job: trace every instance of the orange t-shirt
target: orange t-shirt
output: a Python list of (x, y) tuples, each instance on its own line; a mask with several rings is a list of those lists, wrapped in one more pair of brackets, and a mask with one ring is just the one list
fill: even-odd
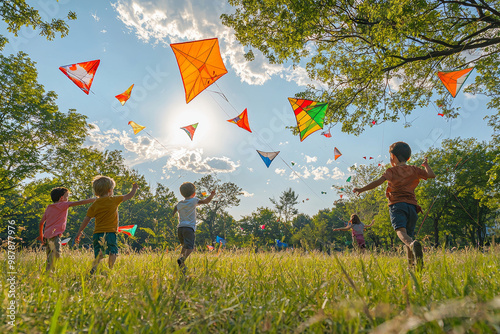
[(95, 224), (94, 233), (117, 232), (118, 226), (118, 207), (122, 202), (124, 196), (107, 196), (98, 198), (89, 208), (87, 212), (87, 216), (91, 218), (95, 218)]
[(388, 168), (382, 176), (389, 182), (386, 191), (386, 196), (390, 205), (402, 202), (410, 204), (418, 205), (414, 191), (418, 184), (420, 179), (427, 179), (427, 173), (424, 169), (414, 166), (404, 165)]

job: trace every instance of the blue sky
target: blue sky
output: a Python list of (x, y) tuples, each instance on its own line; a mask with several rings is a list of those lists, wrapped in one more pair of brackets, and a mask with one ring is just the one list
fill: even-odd
[[(48, 41), (29, 29), (23, 28), (18, 37), (7, 35), (10, 41), (2, 53), (7, 54), (25, 51), (37, 64), (40, 83), (59, 94), (57, 102), (61, 111), (75, 109), (88, 117), (88, 122), (96, 125), (86, 144), (100, 149), (121, 149), (128, 166), (138, 170), (152, 184), (159, 182), (172, 189), (179, 198), (178, 188), (182, 182), (196, 180), (215, 170), (220, 180), (233, 182), (244, 190), (240, 206), (230, 209), (230, 213), (237, 219), (261, 206), (271, 206), (270, 197), (278, 198), (281, 192), (290, 187), (299, 194), (299, 211), (311, 215), (330, 206), (338, 197), (331, 185), (342, 185), (349, 175), (348, 167), (355, 164), (388, 163), (387, 151), (390, 144), (396, 141), (407, 141), (415, 152), (437, 145), (444, 139), (457, 137), (489, 140), (492, 131), (483, 118), (492, 112), (486, 109), (487, 98), (460, 93), (453, 105), (461, 107), (461, 116), (451, 121), (441, 118), (433, 107), (416, 110), (406, 121), (412, 122), (411, 127), (405, 127), (405, 120), (370, 127), (360, 136), (342, 134), (339, 125), (331, 129), (332, 138), (324, 138), (318, 131), (302, 142), (285, 127), (297, 125), (287, 98), (305, 89), (310, 82), (303, 67), (293, 68), (289, 65), (271, 65), (260, 55), (251, 63), (244, 61), (244, 48), (236, 41), (233, 31), (220, 23), (219, 15), (233, 11), (224, 1), (96, 1), (41, 0), (37, 6), (44, 19), (63, 18), (69, 10), (77, 12), (78, 20), (69, 22), (70, 31), (67, 37)], [(169, 43), (219, 37), (222, 57), (229, 72), (214, 85), (187, 104), (177, 63)], [(92, 84), (92, 93), (87, 96), (58, 70), (59, 66), (93, 60), (102, 60)], [(247, 107), (252, 134), (226, 121), (242, 112)], [(268, 169), (256, 153), (257, 149), (263, 151), (281, 151)], [(123, 106), (113, 97), (129, 88), (130, 84), (135, 84), (131, 99)], [(129, 120), (145, 126), (148, 133), (159, 141), (160, 145), (143, 132), (135, 136), (128, 124)], [(180, 127), (199, 122), (198, 128), (192, 142)], [(343, 155), (333, 162), (333, 148), (337, 146)], [(220, 90), (229, 99), (230, 104), (213, 91)], [(373, 156), (374, 160), (364, 160), (363, 156)], [(301, 181), (294, 173), (301, 175)]]

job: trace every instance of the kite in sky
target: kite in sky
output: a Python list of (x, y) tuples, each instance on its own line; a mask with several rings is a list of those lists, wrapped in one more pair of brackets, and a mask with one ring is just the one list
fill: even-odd
[(214, 246), (210, 245), (207, 245), (207, 249), (208, 247), (209, 251), (213, 251), (214, 250)]
[(376, 123), (376, 121), (374, 119), (372, 122), (372, 125), (375, 125)]
[(124, 106), (127, 100), (131, 97), (131, 93), (134, 86), (134, 84), (133, 84), (123, 93), (115, 96), (120, 102), (122, 106)]
[(329, 128), (328, 131), (325, 131), (320, 134), (324, 136), (326, 136), (324, 137), (331, 138), (332, 136)]
[(473, 69), (474, 68), (467, 68), (462, 70), (456, 71), (445, 71), (436, 73), (449, 92), (455, 98), (461, 88)]
[(91, 61), (73, 64), (59, 67), (60, 70), (71, 80), (85, 93), (88, 95), (94, 78), (95, 73), (100, 63), (100, 59)]
[(119, 226), (117, 231), (125, 234), (129, 236), (134, 236), (137, 228), (137, 225), (128, 225), (124, 226)]
[(226, 241), (225, 239), (218, 236), (216, 236), (216, 243), (219, 244), (226, 245)]
[(334, 160), (336, 160), (342, 155), (340, 151), (335, 147), (334, 150)]
[(72, 238), (67, 238), (65, 239), (64, 239), (60, 241), (63, 246), (67, 244), (71, 239)]
[(145, 126), (138, 125), (138, 124), (132, 121), (128, 121), (130, 122), (128, 123), (132, 128), (134, 132), (135, 136), (136, 135), (141, 131), (146, 128), (145, 127)]
[(277, 155), (281, 152), (280, 151), (274, 152), (264, 152), (257, 150), (258, 153), (268, 168)]
[(438, 113), (438, 116), (444, 117), (444, 114), (442, 113)]
[(292, 161), (291, 164), (293, 166), (295, 166), (296, 163)]
[(323, 191), (321, 191), (321, 194), (327, 194), (327, 192)]
[(265, 225), (260, 225), (261, 230), (262, 229), (265, 229)]
[(250, 132), (252, 132), (249, 126), (247, 111), (247, 109), (245, 109), (240, 115), (232, 119), (231, 119), (227, 121), (235, 124), (241, 128), (242, 128)]
[(193, 137), (198, 125), (198, 123), (197, 123), (183, 127), (180, 128), (185, 131), (192, 141), (193, 139)]
[[(368, 158), (369, 160), (374, 159), (373, 157), (370, 157)], [(363, 157), (366, 161), (367, 157), (366, 156)]]
[(308, 136), (314, 132), (318, 130), (323, 129), (323, 125), (326, 111), (328, 107), (328, 103), (321, 103), (309, 100), (302, 99), (288, 98), (289, 101), (294, 111), (297, 122), (297, 124), (300, 134), (300, 140), (302, 141)]
[(346, 181), (346, 182), (350, 182), (351, 180), (351, 176), (349, 176)]
[(185, 90), (186, 103), (188, 103), (206, 88), (228, 72), (223, 63), (217, 38), (203, 40), (179, 43), (170, 44), (177, 60)]

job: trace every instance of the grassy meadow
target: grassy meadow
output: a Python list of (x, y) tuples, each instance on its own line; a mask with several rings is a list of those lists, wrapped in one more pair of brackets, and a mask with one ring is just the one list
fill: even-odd
[(121, 254), (112, 270), (107, 269), (107, 259), (101, 263), (100, 270), (93, 278), (88, 276), (94, 254), (84, 250), (65, 250), (52, 276), (44, 275), (45, 252), (24, 251), (17, 254), (16, 297), (17, 306), (15, 326), (9, 325), (7, 316), (8, 294), (6, 254), (2, 255), (3, 266), (1, 283), (3, 294), (0, 333), (218, 333), (406, 333), (500, 333), (500, 247), (483, 252), (472, 249), (453, 252), (435, 250), (425, 254), (425, 270), (416, 273), (409, 270), (403, 254), (387, 253), (343, 253), (329, 254), (292, 251), (257, 254), (243, 250), (193, 254), (187, 261), (188, 269), (186, 278), (176, 266), (177, 252), (150, 252)]

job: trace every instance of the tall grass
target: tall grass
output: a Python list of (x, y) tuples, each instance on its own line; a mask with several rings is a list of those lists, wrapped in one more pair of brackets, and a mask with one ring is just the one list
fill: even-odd
[[(17, 295), (18, 308), (14, 327), (8, 325), (5, 311), (1, 316), (0, 333), (62, 333), (66, 332), (101, 333), (163, 333), (167, 332), (212, 333), (250, 333), (254, 332), (289, 333), (299, 332), (332, 333), (398, 333), (410, 330), (414, 333), (454, 333), (500, 333), (500, 248), (483, 253), (473, 249), (452, 253), (440, 250), (425, 254), (425, 268), (421, 273), (408, 270), (406, 260), (398, 254), (372, 254), (340, 253), (332, 255), (300, 252), (254, 253), (242, 251), (215, 253), (195, 253), (187, 260), (188, 270), (185, 277), (176, 266), (177, 253), (146, 253), (120, 255), (114, 268), (109, 271), (106, 258), (101, 264), (99, 272), (94, 276), (88, 276), (94, 253), (82, 250), (66, 251), (56, 265), (56, 269), (52, 276), (44, 275), (45, 253), (23, 251), (17, 255)], [(7, 269), (5, 265), (2, 272), (3, 312), (8, 305), (6, 277)]]

